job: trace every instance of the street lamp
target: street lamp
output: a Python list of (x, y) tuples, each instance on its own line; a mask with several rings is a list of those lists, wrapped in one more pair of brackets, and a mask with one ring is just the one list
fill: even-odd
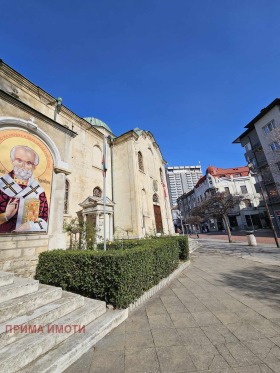
[(183, 235), (185, 234), (184, 229), (184, 225), (183, 224), (181, 211), (178, 211), (177, 216), (178, 217), (179, 217), (181, 224), (182, 231)]
[(255, 176), (259, 185), (261, 193), (262, 196), (264, 201), (266, 210), (268, 215), (269, 220), (275, 241), (277, 247), (280, 248), (279, 243), (276, 231), (271, 217), (269, 208), (265, 197), (263, 188), (262, 187), (261, 182), (258, 177), (259, 175), (258, 171), (250, 161), (248, 164), (248, 165), (251, 175)]

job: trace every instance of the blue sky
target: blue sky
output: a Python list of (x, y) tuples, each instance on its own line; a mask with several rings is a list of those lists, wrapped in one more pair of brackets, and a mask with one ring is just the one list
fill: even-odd
[(0, 38), (0, 56), (6, 63), (36, 84), (54, 96), (63, 98), (63, 104), (82, 117), (93, 116), (106, 122), (117, 136), (137, 126), (152, 132), (169, 165), (195, 165), (200, 161), (204, 171), (209, 164), (219, 167), (232, 167), (246, 164), (241, 145), (233, 145), (232, 141), (242, 133), (246, 124), (264, 107), (279, 96), (280, 60), (279, 36), (280, 32), (280, 2), (275, 0), (266, 1), (240, 0), (231, 1), (225, 0), (84, 0), (58, 1), (14, 0), (9, 2), (0, 0), (1, 9)]

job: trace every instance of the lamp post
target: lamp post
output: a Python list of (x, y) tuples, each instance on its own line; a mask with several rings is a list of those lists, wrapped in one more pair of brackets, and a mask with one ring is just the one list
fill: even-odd
[(184, 225), (183, 224), (181, 211), (180, 210), (177, 214), (178, 218), (179, 217), (181, 224), (182, 231), (183, 235), (185, 234), (184, 229)]
[(271, 217), (269, 208), (265, 197), (261, 182), (259, 179), (258, 175), (259, 175), (258, 171), (254, 168), (254, 165), (250, 162), (248, 163), (248, 167), (249, 169), (251, 174), (256, 177), (258, 183), (260, 188), (261, 194), (263, 198), (265, 205), (266, 210), (268, 215), (269, 220), (275, 241), (277, 247), (280, 248), (279, 243), (276, 231)]

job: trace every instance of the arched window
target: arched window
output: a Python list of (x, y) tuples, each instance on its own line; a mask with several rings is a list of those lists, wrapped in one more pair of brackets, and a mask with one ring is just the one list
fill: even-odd
[(68, 214), (69, 210), (69, 192), (70, 184), (68, 180), (66, 178), (65, 183), (65, 188), (64, 205), (64, 214)]
[(153, 197), (153, 202), (155, 203), (159, 203), (159, 199), (157, 194), (154, 194)]
[(93, 196), (98, 197), (102, 197), (102, 192), (100, 188), (99, 187), (95, 187), (93, 190)]
[(143, 157), (141, 152), (139, 150), (138, 155), (138, 164), (139, 170), (143, 171), (144, 172)]

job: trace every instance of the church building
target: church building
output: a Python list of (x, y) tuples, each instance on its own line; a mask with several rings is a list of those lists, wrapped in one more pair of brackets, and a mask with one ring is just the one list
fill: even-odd
[[(36, 266), (39, 252), (60, 248), (66, 249), (68, 245), (68, 238), (64, 228), (66, 223), (75, 218), (82, 224), (93, 227), (95, 232), (95, 243), (102, 242), (104, 238), (104, 215), (107, 240), (145, 237), (149, 235), (162, 234), (174, 234), (174, 231), (164, 169), (166, 163), (152, 133), (136, 128), (118, 136), (102, 121), (93, 117), (82, 118), (63, 105), (61, 98), (55, 98), (34, 84), (0, 60), (0, 270), (11, 271), (23, 275), (32, 275)], [(104, 200), (107, 204), (104, 210)]]

